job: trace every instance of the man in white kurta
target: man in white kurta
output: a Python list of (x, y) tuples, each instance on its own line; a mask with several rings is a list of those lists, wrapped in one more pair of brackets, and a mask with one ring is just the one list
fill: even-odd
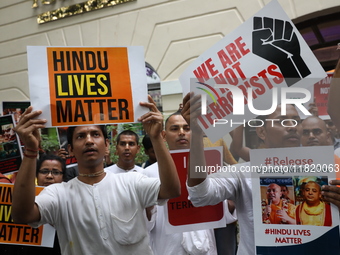
[[(40, 221), (30, 225), (37, 228), (40, 224), (51, 223), (58, 231), (59, 242), (62, 249), (62, 254), (98, 254), (102, 255), (121, 254), (153, 254), (149, 246), (149, 241), (144, 218), (145, 208), (156, 204), (160, 185), (159, 179), (153, 178), (149, 178), (139, 173), (113, 174), (108, 172), (104, 178), (99, 182), (93, 185), (89, 185), (80, 181), (75, 178), (66, 183), (51, 185), (43, 190), (39, 196), (37, 196), (35, 201), (38, 206), (42, 217)], [(53, 202), (50, 201), (53, 196)]]
[[(152, 212), (156, 212), (151, 219), (151, 224), (147, 227), (151, 229), (150, 233), (151, 245), (155, 255), (171, 254), (182, 255), (192, 254), (211, 255), (217, 255), (214, 233), (212, 229), (180, 233), (166, 234), (165, 227), (166, 215), (164, 206), (156, 206)], [(188, 149), (190, 145), (190, 128), (179, 112), (177, 112), (168, 118), (165, 124), (165, 131), (163, 131), (163, 137), (168, 143), (169, 150)], [(143, 173), (148, 176), (159, 178), (158, 172), (159, 164), (159, 159), (158, 161), (145, 169)]]
[(68, 127), (68, 148), (71, 154), (77, 158), (79, 171), (79, 175), (67, 183), (51, 185), (35, 197), (35, 171), (40, 142), (39, 129), (45, 127), (46, 120), (38, 118), (42, 111), (33, 111), (32, 107), (28, 108), (17, 125), (16, 130), (25, 145), (25, 153), (17, 177), (13, 193), (12, 208), (12, 215), (14, 222), (30, 224), (37, 226), (44, 223), (52, 224), (57, 230), (61, 248), (64, 254), (70, 255), (89, 254), (119, 254), (152, 254), (150, 247), (144, 218), (145, 208), (156, 204), (158, 200), (168, 199), (180, 195), (180, 184), (175, 165), (164, 143), (161, 135), (163, 119), (150, 95), (149, 102), (140, 102), (141, 106), (146, 107), (151, 110), (139, 118), (145, 130), (151, 137), (154, 147), (157, 148), (156, 156), (162, 159), (159, 169), (160, 180), (150, 178), (138, 173), (113, 174), (104, 170), (103, 161), (109, 145), (106, 128), (99, 125)]
[[(226, 199), (230, 199), (234, 201), (237, 209), (237, 215), (240, 227), (240, 242), (237, 254), (242, 255), (246, 254), (248, 255), (255, 254), (254, 230), (253, 217), (252, 186), (251, 174), (247, 166), (249, 167), (249, 163), (233, 165), (237, 167), (236, 172), (213, 173), (208, 176), (204, 173), (195, 173), (195, 166), (205, 166), (205, 161), (203, 155), (203, 133), (196, 120), (200, 114), (200, 102), (198, 97), (187, 94), (183, 101), (184, 106), (182, 112), (185, 119), (191, 124), (193, 137), (190, 150), (190, 166), (188, 169), (188, 174), (187, 187), (190, 199), (195, 206), (203, 206), (216, 204)], [(283, 126), (278, 122), (273, 125), (266, 123), (264, 126), (256, 128), (257, 135), (261, 140), (265, 148), (295, 147), (300, 146), (301, 128), (301, 122), (299, 114), (293, 105), (287, 105), (286, 111), (286, 115), (281, 114), (281, 106), (279, 105), (273, 113), (267, 116), (261, 116), (266, 119), (285, 119), (291, 122)]]

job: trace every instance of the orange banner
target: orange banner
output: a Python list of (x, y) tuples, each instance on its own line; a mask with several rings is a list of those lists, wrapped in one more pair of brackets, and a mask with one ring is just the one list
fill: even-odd
[(60, 48), (49, 47), (47, 50), (51, 116), (53, 126), (66, 126), (116, 122), (117, 123), (130, 122), (134, 122), (134, 111), (129, 68), (128, 53), (127, 48), (110, 48), (100, 47), (96, 48), (76, 47), (58, 47)]
[[(16, 244), (27, 245), (35, 245), (39, 246), (42, 244), (43, 230), (43, 225), (38, 228), (33, 228), (27, 225), (23, 224), (14, 224), (11, 215), (12, 194), (14, 185), (12, 184), (8, 184), (0, 183), (0, 243)], [(39, 187), (36, 187), (36, 195), (40, 193), (43, 188)]]

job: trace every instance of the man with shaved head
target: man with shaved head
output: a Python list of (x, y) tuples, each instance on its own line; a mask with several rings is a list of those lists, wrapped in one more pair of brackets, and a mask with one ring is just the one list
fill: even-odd
[(301, 142), (302, 146), (321, 146), (332, 145), (332, 142), (331, 135), (327, 128), (326, 124), (323, 120), (318, 117), (315, 116), (311, 116), (302, 121), (302, 131)]

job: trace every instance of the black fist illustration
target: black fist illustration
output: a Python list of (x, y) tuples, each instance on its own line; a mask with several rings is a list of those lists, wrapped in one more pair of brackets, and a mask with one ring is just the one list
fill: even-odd
[(297, 37), (290, 22), (266, 17), (254, 17), (253, 21), (254, 29), (252, 36), (253, 40), (253, 53), (277, 65), (280, 69), (284, 77), (286, 82), (289, 87), (297, 82), (311, 73), (307, 66), (300, 55), (300, 45)]

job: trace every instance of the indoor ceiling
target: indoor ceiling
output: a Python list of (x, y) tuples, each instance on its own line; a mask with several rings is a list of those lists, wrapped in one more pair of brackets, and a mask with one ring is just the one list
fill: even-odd
[(317, 58), (326, 71), (328, 71), (335, 68), (335, 66), (340, 56), (340, 48), (338, 51), (337, 49), (340, 42), (340, 12), (322, 16), (315, 18), (309, 19), (299, 23), (295, 24), (298, 29)]

